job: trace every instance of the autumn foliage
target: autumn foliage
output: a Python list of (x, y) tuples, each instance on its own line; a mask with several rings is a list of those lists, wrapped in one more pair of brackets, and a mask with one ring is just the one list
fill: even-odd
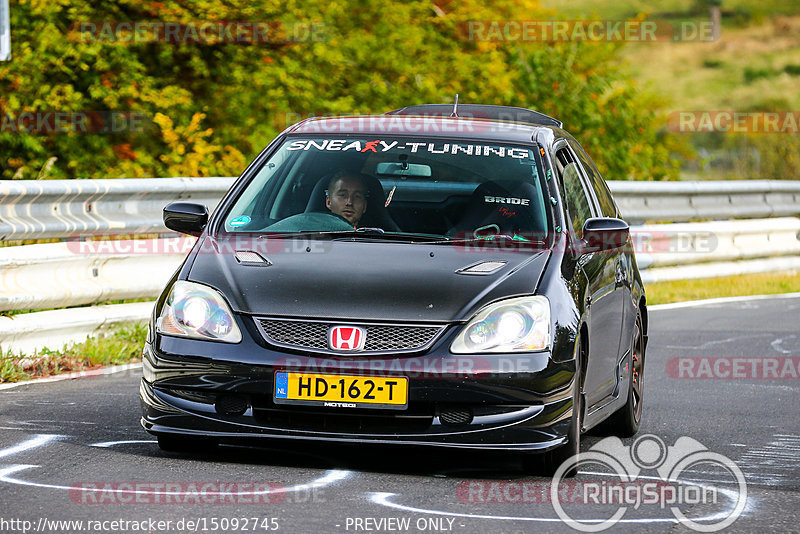
[[(295, 119), (321, 114), (378, 113), (412, 104), (450, 102), (458, 92), (462, 102), (530, 107), (558, 117), (586, 147), (608, 179), (659, 179), (676, 174), (677, 162), (651, 96), (634, 86), (616, 60), (617, 44), (469, 40), (462, 29), (469, 20), (519, 20), (557, 17), (530, 0), (466, 1), (287, 0), (269, 2), (192, 0), (154, 2), (147, 0), (76, 2), (65, 0), (11, 0), (12, 61), (0, 63), (0, 175), (1, 179), (203, 176), (236, 176), (256, 153)], [(52, 112), (70, 112), (69, 120), (79, 123), (86, 115), (115, 112), (120, 124), (84, 129), (74, 127), (52, 128), (46, 120), (26, 131), (36, 118)], [(236, 37), (236, 31), (259, 24), (263, 31), (258, 39)], [(211, 25), (224, 33), (206, 40), (199, 29)], [(168, 23), (176, 32), (163, 34)], [(135, 22), (145, 29), (137, 36)], [(196, 38), (184, 33), (193, 27)]]

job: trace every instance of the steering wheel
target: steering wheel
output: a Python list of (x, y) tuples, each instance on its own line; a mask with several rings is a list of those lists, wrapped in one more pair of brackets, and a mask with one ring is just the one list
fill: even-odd
[(312, 231), (339, 231), (354, 230), (353, 226), (344, 218), (336, 214), (329, 212), (308, 212), (294, 215), (268, 226), (261, 231), (270, 232), (297, 232)]

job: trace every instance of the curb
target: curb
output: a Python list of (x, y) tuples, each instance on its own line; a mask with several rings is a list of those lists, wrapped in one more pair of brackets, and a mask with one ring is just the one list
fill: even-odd
[(707, 305), (739, 302), (752, 300), (781, 299), (800, 298), (800, 293), (781, 293), (777, 294), (755, 295), (717, 298), (655, 305), (647, 307), (648, 311), (655, 311), (675, 309)]
[(0, 384), (0, 390), (5, 390), (26, 385), (56, 382), (66, 380), (77, 379), (115, 374), (129, 370), (139, 369), (143, 366), (141, 362), (126, 364), (100, 368), (88, 371), (78, 371), (50, 377), (37, 378), (29, 380), (25, 380), (12, 383)]

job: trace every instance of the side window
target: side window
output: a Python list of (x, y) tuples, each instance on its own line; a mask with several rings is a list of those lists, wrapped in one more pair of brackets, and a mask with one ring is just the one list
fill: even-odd
[(567, 149), (563, 148), (556, 152), (556, 163), (561, 179), (563, 185), (567, 211), (575, 233), (580, 238), (582, 238), (583, 225), (587, 219), (593, 217), (591, 205), (585, 191), (577, 164), (571, 153)]
[(578, 143), (571, 139), (568, 142), (575, 152), (594, 190), (603, 215), (609, 217), (618, 217), (618, 211), (608, 187), (591, 159), (588, 155)]

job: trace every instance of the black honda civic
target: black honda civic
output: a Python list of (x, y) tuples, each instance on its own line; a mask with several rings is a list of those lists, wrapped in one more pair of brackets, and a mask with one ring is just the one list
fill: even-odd
[(558, 120), (527, 109), (495, 106), (434, 104), (408, 107), (381, 115), (307, 119), (286, 129), (247, 167), (210, 216), (205, 205), (177, 202), (164, 208), (165, 226), (199, 239), (156, 303), (143, 353), (142, 424), (166, 450), (190, 449), (199, 444), (265, 439), (388, 444), (512, 451), (553, 469), (579, 450), (581, 433), (600, 424), (619, 436), (632, 436), (640, 427), (648, 320), (644, 290), (631, 245), (630, 232), (595, 164)]

